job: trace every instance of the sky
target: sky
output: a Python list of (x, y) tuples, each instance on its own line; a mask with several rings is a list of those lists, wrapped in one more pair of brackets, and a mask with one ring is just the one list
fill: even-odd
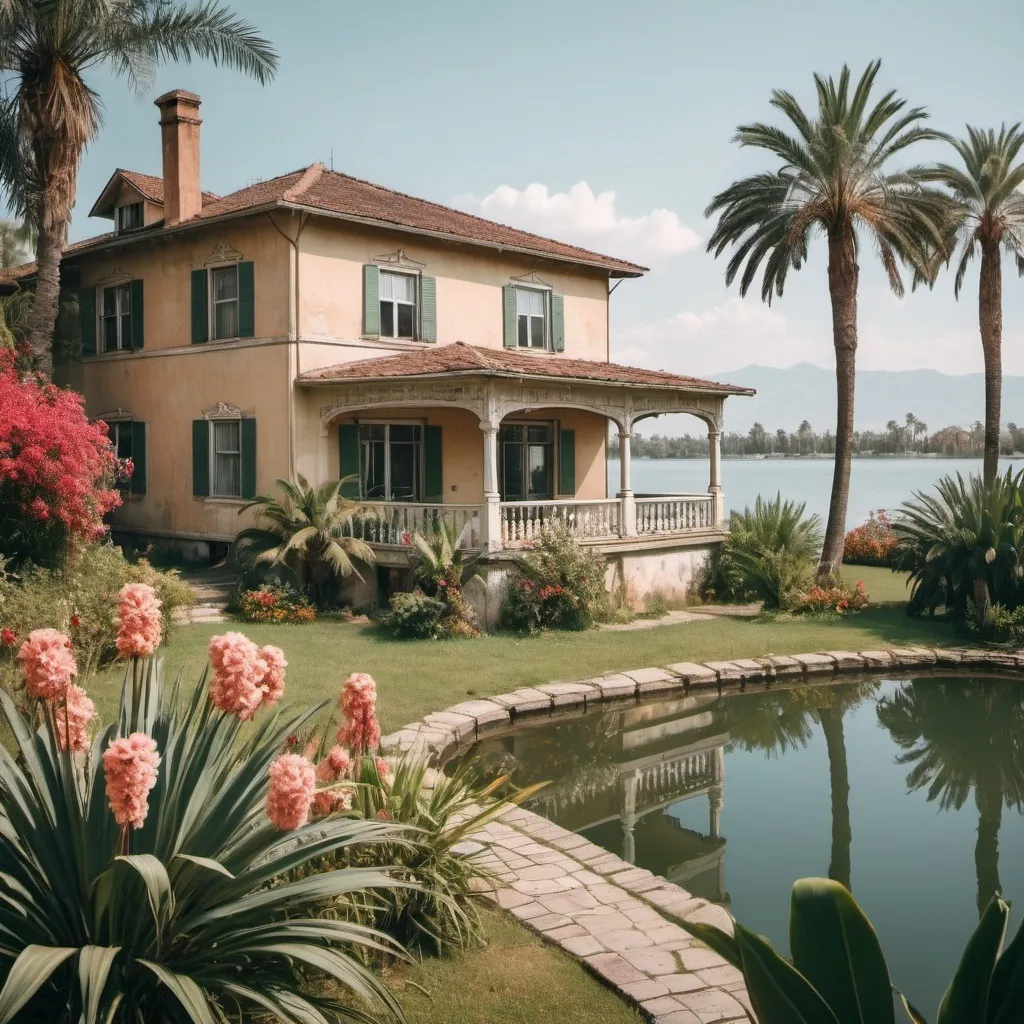
[[(711, 227), (702, 214), (711, 197), (739, 177), (773, 167), (765, 155), (730, 142), (737, 124), (758, 120), (781, 121), (768, 104), (772, 88), (786, 88), (810, 104), (814, 72), (836, 75), (845, 61), (858, 73), (876, 56), (884, 62), (876, 84), (928, 109), (935, 127), (959, 134), (967, 122), (988, 127), (1024, 119), (1024, 62), (1019, 59), (1024, 7), (1013, 0), (978, 0), (968, 8), (953, 0), (788, 1), (784, 6), (757, 0), (632, 0), (521, 0), (515, 5), (479, 0), (359, 4), (344, 0), (236, 0), (233, 6), (278, 47), (281, 71), (269, 87), (206, 64), (162, 68), (142, 97), (98, 71), (89, 79), (104, 100), (104, 129), (83, 160), (71, 239), (107, 230), (108, 222), (88, 219), (88, 210), (115, 166), (160, 174), (159, 128), (152, 98), (175, 86), (203, 96), (202, 185), (220, 194), (316, 161), (371, 181), (647, 265), (647, 277), (624, 281), (611, 298), (612, 360), (695, 375), (721, 375), (752, 363), (785, 367), (801, 361), (833, 367), (825, 249), (819, 242), (771, 308), (724, 285), (724, 262), (704, 252)], [(932, 368), (957, 375), (982, 369), (977, 327), (977, 274), (971, 272), (959, 302), (953, 299), (951, 274), (940, 278), (934, 289), (897, 299), (889, 291), (869, 245), (862, 255), (859, 366), (874, 369)], [(1004, 262), (1004, 372), (1024, 374), (1024, 282)], [(912, 159), (943, 158), (945, 147), (928, 143)]]

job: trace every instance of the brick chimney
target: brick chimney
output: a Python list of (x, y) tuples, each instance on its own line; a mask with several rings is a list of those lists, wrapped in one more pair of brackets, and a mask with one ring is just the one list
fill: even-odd
[(189, 219), (201, 213), (202, 199), (200, 184), (200, 126), (199, 107), (202, 99), (197, 95), (178, 88), (159, 97), (155, 102), (159, 109), (162, 141), (164, 195), (164, 221), (168, 227)]

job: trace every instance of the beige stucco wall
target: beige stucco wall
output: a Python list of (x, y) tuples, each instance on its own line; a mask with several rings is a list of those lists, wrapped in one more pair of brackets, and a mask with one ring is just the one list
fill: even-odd
[(290, 313), (290, 245), (265, 217), (255, 217), (201, 230), (140, 240), (74, 261), (82, 288), (138, 278), (143, 281), (144, 307), (144, 349), (149, 352), (160, 349), (191, 347), (191, 270), (202, 268), (222, 243), (245, 260), (253, 261), (255, 296), (255, 338), (282, 338), (288, 336)]
[(337, 342), (360, 340), (362, 333), (362, 266), (401, 247), (408, 259), (423, 265), (422, 273), (436, 278), (438, 345), (461, 341), (481, 347), (503, 347), (502, 286), (512, 283), (511, 278), (535, 271), (540, 279), (565, 296), (565, 356), (604, 361), (608, 359), (607, 313), (608, 285), (607, 274), (479, 247), (460, 245), (395, 231), (379, 231), (327, 219), (311, 219), (301, 233), (298, 280), (301, 339), (321, 343), (303, 347), (303, 370), (380, 355), (382, 349), (401, 352), (409, 347), (407, 343), (381, 341), (371, 348), (339, 348)]
[(125, 505), (111, 515), (111, 524), (160, 535), (206, 536), (217, 539), (231, 538), (246, 522), (236, 515), (241, 502), (192, 497), (192, 422), (222, 402), (236, 407), (246, 416), (255, 415), (257, 427), (257, 492), (271, 491), (275, 477), (289, 475), (288, 387), (287, 348), (286, 344), (251, 344), (243, 347), (195, 346), (184, 354), (129, 353), (89, 359), (64, 370), (60, 379), (84, 393), (89, 417), (99, 417), (121, 410), (147, 423), (147, 494), (127, 497)]

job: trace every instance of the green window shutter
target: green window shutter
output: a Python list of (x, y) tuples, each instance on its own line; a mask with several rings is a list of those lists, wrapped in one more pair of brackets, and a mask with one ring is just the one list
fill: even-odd
[(561, 352), (565, 349), (564, 304), (564, 295), (552, 293), (550, 297), (551, 309), (551, 329), (552, 347), (554, 351)]
[(202, 419), (193, 421), (192, 428), (192, 461), (193, 495), (199, 497), (207, 497), (210, 492), (210, 426), (209, 421)]
[(208, 293), (208, 274), (206, 268), (191, 271), (191, 340), (193, 344), (208, 342), (209, 334)]
[(559, 493), (563, 495), (575, 495), (576, 491), (575, 468), (575, 430), (559, 429)]
[(379, 336), (380, 330), (379, 270), (375, 264), (363, 265), (363, 331), (366, 336)]
[(251, 338), (255, 336), (254, 298), (254, 265), (252, 261), (238, 263), (238, 338)]
[(516, 287), (511, 285), (505, 285), (503, 289), (503, 314), (504, 348), (516, 348), (518, 344), (517, 337), (517, 318)]
[(144, 344), (144, 313), (143, 280), (133, 280), (130, 285), (131, 323), (131, 349), (142, 349)]
[(422, 277), (420, 281), (420, 339), (425, 342), (437, 342), (436, 305), (436, 279), (432, 277)]
[(97, 350), (96, 293), (95, 288), (86, 288), (80, 290), (78, 294), (80, 325), (82, 344), (83, 355), (94, 355)]
[(132, 460), (134, 467), (134, 471), (130, 481), (130, 493), (138, 495), (145, 495), (147, 487), (147, 426), (145, 422), (133, 421), (131, 425), (132, 443)]
[(256, 420), (252, 418), (244, 418), (240, 422), (241, 458), (241, 496), (244, 500), (256, 497)]
[(357, 499), (361, 496), (360, 491), (359, 462), (359, 428), (357, 424), (347, 424), (343, 423), (338, 426), (339, 444), (339, 478), (342, 482), (341, 492), (343, 497), (351, 499)]
[(427, 425), (424, 429), (424, 501), (429, 502), (442, 502), (443, 496), (442, 428), (438, 426)]

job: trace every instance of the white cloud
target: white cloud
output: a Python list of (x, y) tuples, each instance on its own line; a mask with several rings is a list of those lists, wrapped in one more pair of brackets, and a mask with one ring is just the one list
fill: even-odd
[(585, 181), (580, 181), (564, 192), (551, 193), (545, 184), (534, 183), (521, 190), (505, 184), (481, 199), (471, 195), (458, 197), (455, 201), (456, 205), (492, 220), (638, 262), (652, 264), (693, 249), (701, 243), (698, 234), (682, 222), (674, 211), (658, 208), (642, 216), (630, 217), (616, 211), (616, 196), (612, 190), (596, 194)]
[(617, 362), (693, 375), (716, 374), (751, 364), (786, 367), (804, 361), (828, 366), (831, 359), (831, 345), (794, 333), (784, 315), (758, 301), (731, 297), (721, 304), (699, 312), (683, 311), (663, 321), (635, 324), (612, 332), (612, 359)]

